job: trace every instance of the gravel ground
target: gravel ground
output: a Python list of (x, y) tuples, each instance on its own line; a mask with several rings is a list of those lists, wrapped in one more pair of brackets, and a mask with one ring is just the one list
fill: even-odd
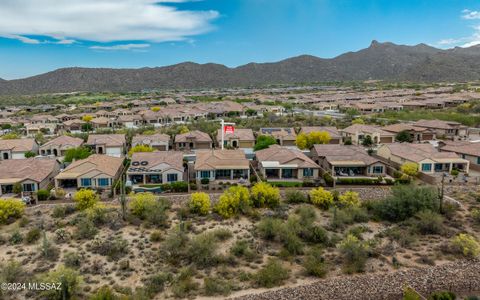
[(469, 292), (480, 291), (480, 260), (475, 260), (469, 261), (463, 260), (439, 266), (417, 269), (400, 270), (392, 273), (382, 274), (369, 274), (341, 277), (323, 280), (307, 285), (270, 291), (258, 294), (253, 294), (239, 297), (233, 299), (244, 300), (270, 300), (311, 299), (319, 300), (324, 299), (349, 300), (353, 299), (364, 300), (370, 300), (374, 299), (383, 300), (391, 300), (402, 299), (402, 293), (404, 285), (409, 285), (423, 295), (427, 295), (434, 291), (447, 290), (457, 293), (466, 294)]

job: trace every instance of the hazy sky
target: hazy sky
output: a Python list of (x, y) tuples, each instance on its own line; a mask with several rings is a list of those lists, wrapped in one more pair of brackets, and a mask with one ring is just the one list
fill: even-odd
[(444, 48), (480, 44), (480, 1), (466, 0), (305, 0), (210, 0), (198, 1), (176, 0), (0, 0), (0, 78), (11, 79), (34, 75), (63, 67), (79, 66), (86, 67), (151, 67), (168, 65), (185, 61), (192, 61), (200, 63), (214, 62), (236, 67), (249, 62), (269, 62), (303, 54), (309, 54), (327, 58), (349, 51), (354, 51), (368, 47), (372, 39), (410, 45), (422, 43)]

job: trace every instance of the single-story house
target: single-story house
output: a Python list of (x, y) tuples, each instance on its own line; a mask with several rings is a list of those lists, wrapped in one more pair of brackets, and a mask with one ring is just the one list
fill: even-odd
[(124, 159), (123, 158), (94, 154), (85, 159), (72, 162), (71, 164), (55, 177), (55, 188), (82, 188), (105, 189), (110, 188), (116, 180), (120, 177), (123, 166)]
[(469, 161), (452, 152), (441, 152), (431, 144), (419, 144), (397, 143), (382, 145), (377, 151), (378, 155), (400, 166), (407, 162), (417, 163), (419, 166), (419, 171), (423, 173), (430, 174), (450, 172), (454, 169), (469, 173)]
[(168, 183), (180, 181), (183, 181), (184, 168), (183, 163), (183, 152), (169, 151), (171, 152), (139, 152), (132, 155), (130, 167), (127, 171), (128, 179), (134, 184), (155, 184)]
[(296, 144), (296, 138), (297, 136), (295, 132), (294, 128), (261, 128), (259, 131), (259, 135), (266, 135), (274, 137), (278, 144), (282, 146), (295, 146)]
[(196, 160), (194, 166), (197, 181), (201, 182), (202, 179), (206, 178), (210, 180), (210, 182), (218, 180), (219, 181), (225, 181), (248, 182), (250, 177), (250, 165), (249, 160), (245, 157), (245, 153), (241, 150), (201, 150), (196, 152)]
[(60, 164), (55, 158), (27, 158), (29, 159), (6, 160), (0, 161), (0, 195), (12, 194), (14, 189), (14, 184), (20, 184), (23, 192), (31, 193), (36, 192), (41, 189), (46, 189), (51, 184), (53, 184), (53, 180), (60, 170)]
[(86, 145), (90, 146), (97, 154), (105, 154), (109, 156), (118, 157), (122, 157), (126, 152), (126, 139), (124, 134), (90, 134), (87, 139)]
[(471, 168), (480, 171), (480, 143), (474, 143), (467, 141), (441, 141), (440, 144), (440, 151), (454, 152), (462, 158), (468, 160)]
[[(237, 129), (236, 127), (233, 133), (224, 133), (224, 147), (229, 147), (237, 149), (237, 148), (246, 149), (250, 149), (254, 148), (255, 142), (255, 138), (252, 129), (242, 129), (244, 128)], [(218, 129), (217, 134), (217, 142), (220, 147), (221, 145), (221, 140), (222, 134), (221, 129)]]
[(181, 134), (176, 134), (174, 141), (175, 150), (186, 150), (184, 151), (203, 149), (209, 149), (213, 148), (213, 142), (209, 134), (196, 130), (187, 133)]
[(419, 142), (435, 140), (435, 132), (429, 128), (419, 127), (408, 124), (402, 123), (395, 124), (389, 125), (382, 127), (382, 130), (393, 133), (393, 134), (397, 135), (401, 132), (408, 132), (410, 135), (413, 142)]
[(38, 153), (39, 146), (35, 140), (36, 139), (26, 138), (24, 139), (12, 139), (0, 140), (0, 160), (19, 159), (24, 159), (27, 152), (32, 152), (36, 154)]
[(328, 144), (322, 145), (316, 144), (312, 150), (312, 159), (326, 172), (335, 177), (356, 177), (385, 176), (387, 171), (387, 166), (382, 161), (371, 156), (361, 147), (353, 145), (342, 145)]
[(72, 119), (64, 122), (63, 123), (63, 129), (69, 132), (73, 133), (77, 133), (82, 131), (82, 127), (87, 123), (85, 121), (78, 119)]
[(62, 135), (64, 136), (59, 136), (47, 142), (39, 147), (40, 155), (46, 156), (51, 155), (58, 157), (64, 156), (67, 150), (79, 147), (84, 143), (83, 139)]
[(170, 148), (170, 136), (165, 134), (157, 133), (158, 134), (148, 135), (138, 135), (133, 137), (132, 140), (132, 147), (134, 147), (138, 145), (142, 145), (149, 146), (156, 150), (161, 151), (168, 151)]
[(256, 159), (258, 162), (258, 167), (259, 171), (267, 181), (298, 180), (298, 181), (318, 179), (320, 167), (311, 159), (302, 152), (296, 149), (288, 148), (277, 145), (271, 145), (270, 147), (256, 152)]
[(302, 127), (300, 132), (306, 134), (308, 134), (312, 132), (326, 132), (330, 135), (331, 139), (329, 143), (330, 144), (341, 144), (342, 142), (342, 136), (340, 132), (336, 127), (330, 126), (305, 126), (307, 127)]
[(437, 138), (442, 139), (460, 140), (464, 140), (468, 138), (469, 134), (468, 126), (463, 125), (460, 123), (452, 121), (432, 120), (420, 120), (412, 124), (417, 127), (427, 128), (435, 132)]
[(348, 139), (350, 139), (353, 145), (361, 145), (365, 137), (370, 136), (374, 144), (378, 144), (393, 143), (395, 140), (395, 134), (390, 132), (385, 131), (378, 127), (369, 125), (358, 124), (354, 124), (346, 128), (341, 131), (345, 141)]

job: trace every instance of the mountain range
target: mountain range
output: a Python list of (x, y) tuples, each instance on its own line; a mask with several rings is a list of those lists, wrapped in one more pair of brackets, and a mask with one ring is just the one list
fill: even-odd
[(389, 42), (381, 43), (373, 40), (369, 47), (356, 52), (349, 52), (330, 59), (325, 59), (307, 55), (303, 55), (272, 63), (251, 63), (234, 68), (212, 63), (202, 64), (188, 62), (163, 67), (132, 69), (85, 68), (76, 67), (59, 69), (43, 74), (22, 79), (10, 80), (0, 79), (0, 94), (5, 95), (89, 91), (93, 92), (108, 91), (122, 92), (150, 89), (175, 88), (182, 89), (260, 86), (270, 84), (287, 84), (336, 81), (373, 80), (424, 82), (440, 82), (449, 81), (454, 82), (480, 80), (480, 45), (465, 48), (439, 49), (423, 44), (413, 46), (397, 45)]

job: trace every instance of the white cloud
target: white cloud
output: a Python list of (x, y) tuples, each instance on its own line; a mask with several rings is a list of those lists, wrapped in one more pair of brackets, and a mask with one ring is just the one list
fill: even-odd
[(471, 20), (480, 19), (480, 11), (473, 11), (466, 9), (462, 11), (463, 15), (462, 16), (463, 19)]
[(175, 7), (165, 5), (165, 3), (175, 3), (188, 2), (192, 0), (0, 0), (0, 36), (20, 40), (26, 43), (43, 43), (31, 36), (48, 38), (59, 44), (71, 44), (78, 40), (92, 41), (100, 43), (128, 41), (141, 41), (158, 42), (183, 40), (191, 36), (207, 32), (212, 29), (211, 22), (220, 15), (215, 11), (195, 11), (181, 10)]
[(111, 51), (124, 50), (140, 49), (144, 49), (150, 47), (150, 44), (119, 44), (121, 45), (107, 46), (91, 46), (90, 49), (97, 50)]

